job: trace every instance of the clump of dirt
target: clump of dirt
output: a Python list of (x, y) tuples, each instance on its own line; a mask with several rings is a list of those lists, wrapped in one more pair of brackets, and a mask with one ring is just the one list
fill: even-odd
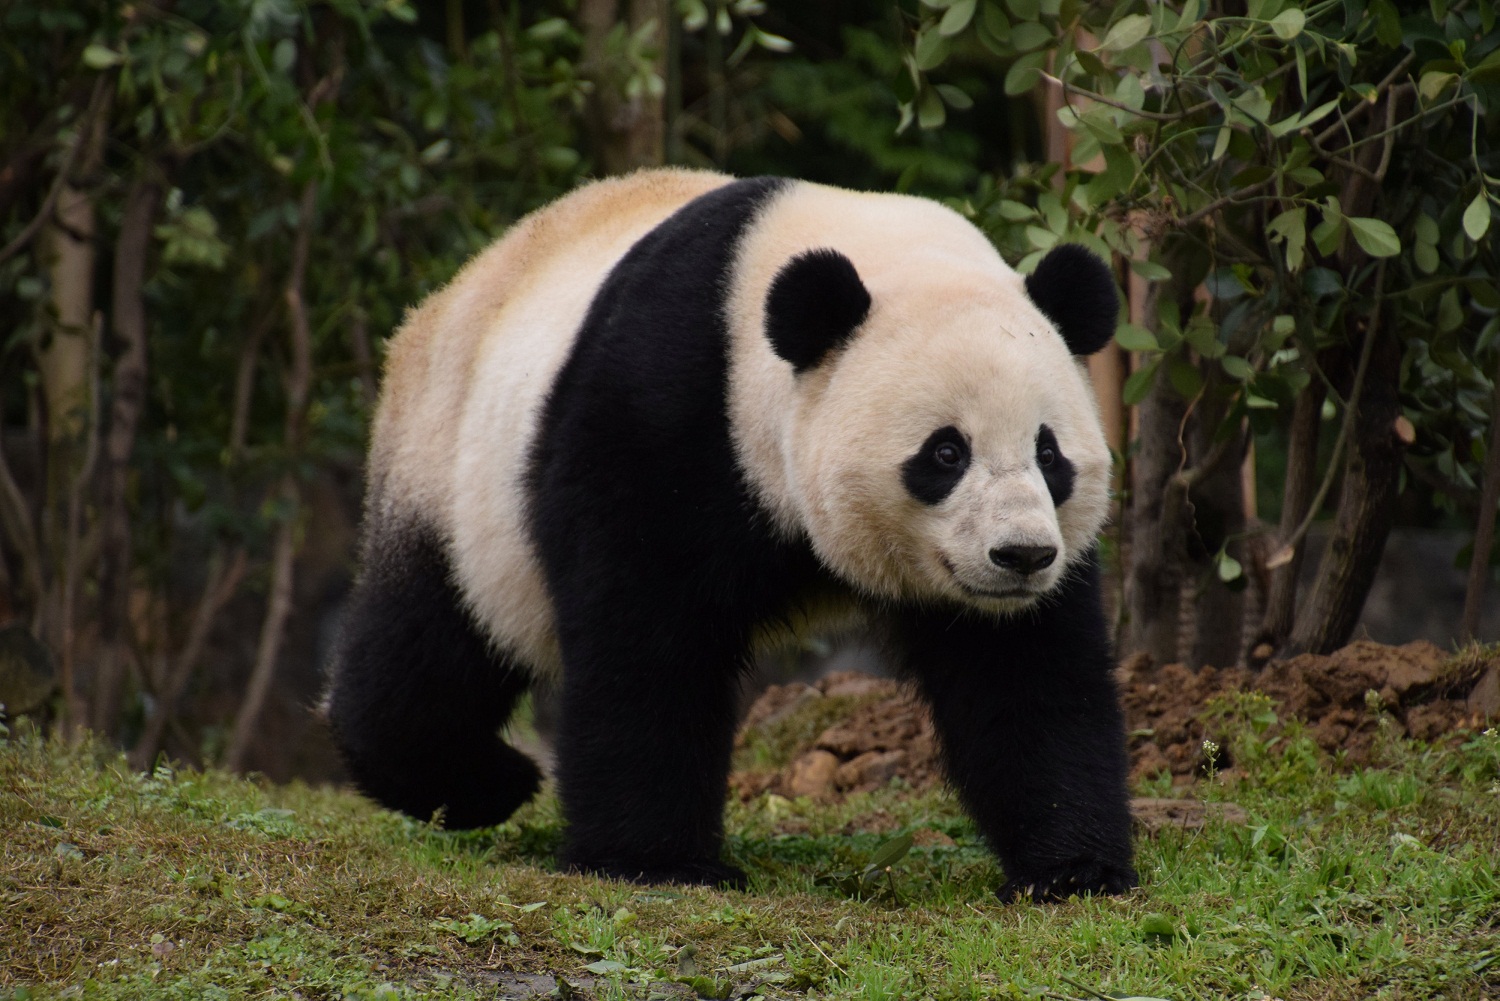
[(1383, 716), (1395, 734), (1433, 742), (1452, 732), (1476, 728), (1500, 714), (1500, 654), (1493, 648), (1472, 648), (1454, 656), (1423, 640), (1395, 647), (1360, 640), (1330, 655), (1304, 654), (1256, 669), (1240, 668), (1191, 670), (1179, 664), (1156, 666), (1142, 654), (1120, 666), (1119, 680), (1131, 738), (1132, 778), (1148, 777), (1167, 770), (1177, 777), (1190, 776), (1205, 765), (1203, 740), (1224, 736), (1207, 732), (1204, 712), (1214, 698), (1240, 692), (1260, 692), (1271, 699), (1280, 718), (1296, 718), (1307, 724), (1309, 736), (1327, 753), (1343, 752), (1351, 764), (1367, 764)]
[(823, 799), (879, 788), (898, 776), (913, 789), (927, 788), (942, 778), (936, 739), (928, 711), (895, 681), (852, 672), (841, 672), (824, 677), (812, 686), (797, 682), (772, 686), (753, 704), (736, 738), (738, 768), (731, 777), (731, 787), (745, 800), (767, 791), (788, 797), (805, 796)]
[[(1118, 674), (1130, 739), (1133, 780), (1169, 771), (1177, 781), (1187, 781), (1204, 766), (1203, 740), (1212, 737), (1204, 725), (1214, 699), (1247, 691), (1268, 695), (1281, 719), (1295, 717), (1307, 723), (1309, 735), (1329, 754), (1343, 751), (1351, 764), (1367, 763), (1382, 715), (1398, 735), (1432, 741), (1500, 717), (1500, 647), (1472, 648), (1455, 655), (1424, 641), (1393, 647), (1362, 640), (1328, 656), (1307, 654), (1253, 668), (1191, 670), (1179, 664), (1156, 666), (1143, 654), (1125, 661)], [(880, 787), (897, 777), (914, 789), (926, 789), (942, 778), (936, 737), (927, 710), (897, 682), (844, 671), (810, 685), (795, 683), (770, 687), (751, 708), (737, 738), (737, 765), (730, 786), (745, 800), (765, 792), (827, 800)]]

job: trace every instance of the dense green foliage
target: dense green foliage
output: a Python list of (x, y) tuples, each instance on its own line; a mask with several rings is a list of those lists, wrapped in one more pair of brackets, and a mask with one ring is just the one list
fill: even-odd
[[(477, 997), (526, 973), (556, 974), (603, 997), (739, 996), (869, 998), (1078, 998), (1099, 996), (1204, 999), (1407, 997), (1476, 999), (1500, 988), (1494, 917), (1500, 907), (1500, 737), (1493, 731), (1441, 748), (1388, 740), (1377, 767), (1337, 767), (1293, 724), (1277, 725), (1264, 699), (1222, 705), (1212, 732), (1233, 749), (1242, 771), (1202, 781), (1195, 791), (1208, 800), (1238, 802), (1250, 819), (1137, 837), (1143, 888), (1127, 898), (1075, 900), (1059, 906), (997, 906), (995, 865), (950, 796), (885, 790), (830, 807), (770, 797), (731, 806), (729, 852), (751, 875), (751, 893), (648, 889), (550, 872), (560, 821), (551, 794), (491, 832), (448, 833), (376, 809), (346, 792), (260, 785), (214, 772), (137, 772), (96, 744), (72, 748), (26, 736), (0, 743), (0, 902), (9, 918), (0, 929), (0, 991), (14, 998), (289, 996), (312, 998)], [(918, 834), (912, 847), (859, 899), (847, 895), (849, 879), (901, 832)]]
[[(366, 415), (350, 332), (357, 325), (378, 335), (395, 327), (405, 306), (442, 281), (509, 221), (574, 184), (581, 166), (568, 113), (576, 91), (567, 41), (536, 37), (514, 15), (470, 42), (461, 60), (413, 24), (417, 14), (406, 2), (312, 4), (258, 0), (243, 4), (179, 3), (168, 9), (104, 4), (11, 4), (3, 15), (0, 76), (18, 85), (0, 105), (0, 129), (15, 160), (43, 171), (68, 154), (92, 120), (101, 120), (107, 137), (91, 190), (106, 239), (130, 181), (142, 176), (167, 186), (144, 291), (149, 307), (151, 388), (139, 446), (138, 553), (165, 561), (185, 524), (233, 534), (256, 533), (266, 516), (253, 489), (286, 467), (358, 457)], [(50, 338), (78, 335), (52, 329), (45, 255), (21, 254), (0, 264), (0, 311), (22, 320), (6, 333), (4, 391), (6, 423), (20, 423), (26, 412), (31, 366), (21, 362)], [(282, 302), (299, 230), (307, 228), (311, 242), (305, 292), (313, 338), (314, 375), (305, 440), (289, 455), (283, 437), (285, 342)], [(269, 326), (271, 339), (257, 365), (241, 454), (231, 454), (232, 388), (248, 340)], [(45, 188), (6, 209), (0, 234), (9, 240), (29, 221)], [(299, 205), (308, 185), (315, 191), (312, 219), (303, 220)]]

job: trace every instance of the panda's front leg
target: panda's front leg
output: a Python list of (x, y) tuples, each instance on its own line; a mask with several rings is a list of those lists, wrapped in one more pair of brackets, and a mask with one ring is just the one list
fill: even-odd
[(714, 617), (646, 588), (631, 594), (598, 595), (559, 609), (564, 668), (557, 746), (557, 779), (567, 827), (558, 862), (564, 867), (637, 882), (744, 886), (744, 872), (721, 861), (724, 799), (735, 723), (740, 651), (714, 632)]
[(1003, 864), (1007, 879), (998, 892), (1001, 899), (1059, 900), (1076, 893), (1121, 893), (1137, 885), (1131, 850), (1125, 734), (1095, 569), (1091, 564), (1038, 607), (1006, 619), (932, 608), (906, 614), (897, 629), (909, 668), (931, 707), (951, 782)]

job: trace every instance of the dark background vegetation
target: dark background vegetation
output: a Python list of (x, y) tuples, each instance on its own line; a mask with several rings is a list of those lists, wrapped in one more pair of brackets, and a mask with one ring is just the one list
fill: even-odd
[(1093, 370), (1120, 457), (1120, 511), (1109, 541), (1122, 650), (1191, 663), (1261, 662), (1274, 653), (1333, 649), (1354, 632), (1392, 531), (1427, 530), (1393, 601), (1410, 606), (1458, 574), (1445, 640), (1497, 637), (1492, 537), (1500, 478), (1500, 297), (1490, 207), (1500, 190), (1494, 110), (1500, 65), (1491, 3), (1172, 4), (950, 0), (763, 5), (752, 0), (583, 0), (528, 3), (384, 0), (144, 0), (131, 4), (66, 1), (0, 8), (0, 606), (7, 699), (16, 704), (54, 672), (53, 725), (102, 731), (146, 766), (158, 753), (283, 776), (328, 776), (334, 763), (310, 710), (353, 567), (364, 431), (375, 397), (383, 342), (410, 306), (516, 219), (589, 177), (665, 162), (926, 194), (960, 206), (1022, 267), (1058, 240), (1082, 240), (1115, 259), (1128, 303), (1118, 345)]

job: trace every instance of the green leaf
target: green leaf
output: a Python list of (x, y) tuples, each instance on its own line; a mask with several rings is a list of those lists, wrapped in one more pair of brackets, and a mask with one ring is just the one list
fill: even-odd
[(1491, 210), (1486, 192), (1482, 188), (1466, 209), (1462, 218), (1463, 228), (1472, 241), (1478, 242), (1485, 234), (1489, 227), (1491, 219)]
[(1011, 65), (1007, 72), (1004, 82), (1004, 90), (1007, 96), (1017, 96), (1029, 92), (1035, 88), (1040, 76), (1040, 71), (1045, 62), (1046, 52), (1034, 52), (1019, 57)]
[(1010, 50), (1009, 41), (1010, 23), (996, 0), (987, 0), (980, 9), (977, 27), (979, 40), (992, 52), (998, 55), (1008, 55)]
[(1282, 12), (1270, 20), (1269, 24), (1274, 33), (1284, 41), (1290, 41), (1298, 36), (1304, 29), (1306, 17), (1302, 10), (1293, 8)]
[(1415, 264), (1422, 273), (1430, 275), (1437, 271), (1441, 263), (1437, 249), (1434, 244), (1420, 242), (1414, 245), (1413, 254)]
[(1058, 242), (1059, 234), (1040, 226), (1026, 226), (1025, 233), (1030, 245), (1040, 250), (1049, 250)]
[(1159, 359), (1153, 361), (1132, 373), (1127, 379), (1122, 390), (1122, 401), (1127, 405), (1136, 405), (1142, 402), (1149, 394), (1152, 387), (1157, 369), (1160, 363)]
[(83, 52), (82, 57), (84, 64), (89, 68), (95, 70), (103, 70), (124, 62), (124, 56), (102, 44), (96, 42), (88, 45)]
[(1129, 264), (1132, 271), (1149, 281), (1164, 281), (1171, 278), (1171, 271), (1164, 266), (1154, 261), (1137, 259), (1130, 259)]
[(1127, 323), (1121, 323), (1115, 332), (1114, 339), (1125, 351), (1154, 352), (1160, 350), (1156, 337), (1149, 331), (1141, 327)]
[(1012, 29), (1010, 35), (1010, 41), (1018, 52), (1025, 52), (1045, 46), (1054, 40), (1054, 34), (1043, 25), (1035, 22), (1023, 22), (1015, 25)]
[(272, 63), (277, 72), (285, 74), (290, 72), (296, 60), (297, 50), (296, 42), (289, 38), (282, 38), (275, 45), (272, 52)]
[(1440, 298), (1437, 319), (1437, 327), (1440, 332), (1446, 333), (1456, 330), (1462, 325), (1464, 318), (1464, 313), (1459, 301), (1458, 287), (1449, 287)]
[(791, 52), (794, 48), (794, 43), (785, 37), (764, 30), (757, 27), (754, 27), (756, 44), (769, 51), (779, 53)]
[(957, 110), (967, 110), (973, 107), (973, 100), (962, 90), (956, 86), (948, 84), (938, 84), (934, 87), (948, 106)]
[(1216, 328), (1207, 315), (1200, 313), (1194, 315), (1184, 329), (1184, 338), (1193, 349), (1203, 356), (1209, 358), (1218, 358), (1225, 353), (1224, 345), (1218, 340)]
[(1102, 143), (1112, 145), (1121, 145), (1124, 141), (1124, 137), (1113, 121), (1108, 110), (1100, 105), (1086, 111), (1081, 117), (1082, 124), (1092, 135)]
[(930, 27), (919, 33), (913, 52), (917, 69), (924, 72), (935, 68), (946, 59), (950, 51), (948, 39)]
[(1372, 0), (1371, 9), (1376, 18), (1376, 38), (1382, 44), (1393, 49), (1402, 43), (1402, 31), (1400, 15), (1392, 0)]
[(1020, 20), (1034, 20), (1040, 15), (1040, 7), (1039, 0), (1007, 0), (1007, 5), (1014, 15)]
[(1149, 913), (1142, 918), (1140, 924), (1140, 930), (1143, 935), (1150, 936), (1170, 938), (1176, 935), (1176, 929), (1172, 921), (1166, 915), (1159, 913)]
[(1112, 26), (1098, 48), (1107, 51), (1118, 51), (1129, 48), (1144, 40), (1150, 32), (1151, 22), (1147, 15), (1133, 14), (1122, 18)]
[(1002, 200), (996, 204), (995, 208), (998, 215), (1009, 221), (1022, 221), (1032, 219), (1035, 215), (1035, 210), (1023, 203), (1010, 200)]
[(1220, 127), (1213, 151), (1211, 159), (1216, 162), (1222, 158), (1227, 151), (1233, 130), (1227, 124)]
[(938, 32), (945, 37), (951, 37), (958, 34), (968, 27), (973, 18), (977, 8), (977, 0), (957, 0), (947, 10), (938, 25)]
[(609, 960), (600, 960), (588, 964), (583, 968), (598, 975), (606, 975), (612, 973), (620, 972), (630, 969), (625, 964), (617, 961)]
[(1435, 247), (1441, 236), (1437, 222), (1430, 216), (1424, 213), (1418, 216), (1414, 224), (1414, 230), (1416, 241), (1420, 244), (1428, 244)]
[(1217, 574), (1220, 580), (1225, 583), (1230, 583), (1243, 576), (1243, 567), (1241, 563), (1225, 552), (1221, 552), (1218, 556), (1217, 567)]
[(1203, 387), (1203, 377), (1197, 366), (1182, 358), (1174, 357), (1168, 361), (1168, 381), (1182, 397), (1190, 399), (1196, 396)]
[(1422, 74), (1418, 87), (1419, 93), (1426, 102), (1430, 103), (1436, 100), (1442, 92), (1451, 84), (1458, 80), (1458, 75), (1452, 72), (1430, 71)]
[(1285, 243), (1286, 262), (1288, 269), (1295, 272), (1303, 264), (1306, 238), (1306, 207), (1299, 207), (1283, 211), (1267, 225), (1267, 232), (1275, 240), (1279, 240)]
[(1399, 237), (1391, 226), (1384, 221), (1368, 217), (1346, 217), (1350, 229), (1361, 248), (1372, 257), (1389, 257), (1400, 253), (1401, 245)]
[(923, 129), (932, 129), (941, 127), (946, 122), (946, 110), (935, 88), (929, 87), (924, 89), (918, 104), (918, 124)]
[(877, 870), (882, 870), (898, 862), (907, 855), (913, 844), (913, 836), (909, 833), (905, 833), (891, 839), (880, 846), (873, 855), (869, 864)]
[(1227, 354), (1218, 360), (1226, 373), (1238, 381), (1245, 382), (1252, 378), (1254, 374), (1254, 369), (1247, 360), (1242, 357)]

